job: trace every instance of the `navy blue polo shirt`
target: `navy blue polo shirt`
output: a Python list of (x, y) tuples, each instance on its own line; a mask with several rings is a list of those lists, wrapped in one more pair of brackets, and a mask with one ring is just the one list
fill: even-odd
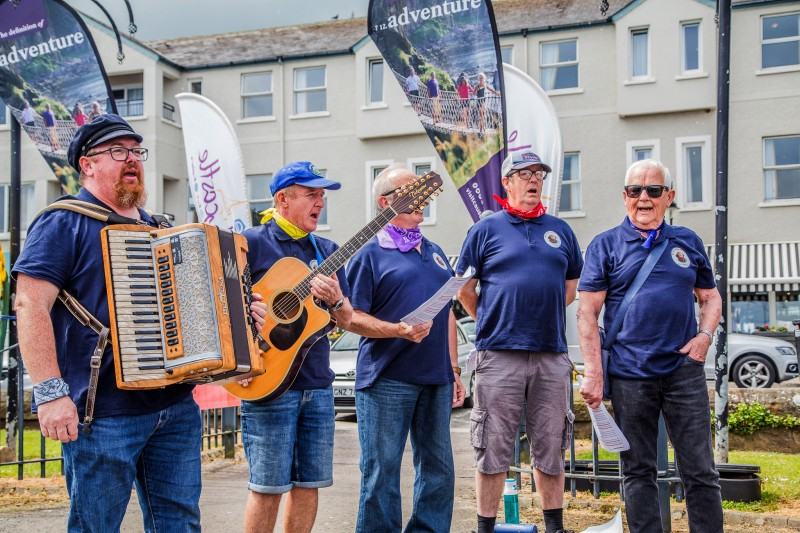
[[(68, 292), (103, 324), (110, 325), (100, 231), (106, 224), (98, 220), (67, 210), (50, 210), (41, 214), (29, 227), (23, 249), (12, 271), (48, 282)], [(58, 363), (63, 378), (69, 384), (71, 397), (77, 407), (80, 418), (84, 416), (90, 371), (90, 361), (98, 336), (93, 330), (80, 324), (70, 312), (57, 300), (51, 311)], [(160, 389), (137, 391), (117, 389), (114, 367), (113, 351), (110, 345), (105, 350), (100, 371), (94, 413), (96, 418), (118, 415), (136, 415), (153, 413), (177, 403), (190, 394), (194, 386), (176, 384)], [(74, 198), (108, 208), (84, 188)], [(144, 211), (140, 210), (140, 217), (150, 225), (157, 225)]]
[[(685, 356), (678, 351), (698, 333), (695, 312), (694, 288), (711, 289), (716, 287), (712, 269), (701, 240), (694, 232), (684, 227), (666, 225), (652, 246), (664, 239), (668, 240), (666, 247), (658, 262), (630, 304), (612, 350), (608, 370), (611, 375), (626, 378), (659, 378), (674, 372), (682, 363)], [(613, 323), (623, 298), (649, 253), (642, 245), (644, 238), (630, 226), (626, 217), (620, 225), (595, 237), (587, 249), (585, 266), (579, 284), (579, 291), (597, 292), (606, 291), (604, 322), (607, 326)]]
[[(353, 291), (351, 301), (354, 308), (387, 322), (396, 323), (427, 300), (454, 275), (442, 248), (423, 237), (419, 252), (414, 249), (404, 253), (397, 249), (383, 249), (374, 237), (349, 263), (347, 269), (348, 280)], [(450, 307), (449, 302), (435, 317), (429, 334), (419, 344), (400, 338), (363, 338), (360, 343), (356, 375), (356, 389), (363, 389), (371, 386), (379, 377), (408, 383), (424, 385), (439, 385), (454, 382), (448, 344), (448, 330)]]
[(583, 263), (577, 238), (567, 223), (556, 217), (546, 215), (528, 220), (500, 211), (475, 223), (467, 234), (456, 270), (461, 275), (471, 266), (475, 271), (475, 277), (480, 283), (480, 294), (477, 307), (476, 348), (480, 350), (519, 350), (567, 353), (565, 329), (566, 304), (565, 281), (579, 278)]
[[(277, 261), (285, 257), (292, 257), (298, 259), (310, 267), (317, 262), (315, 250), (309, 238), (294, 239), (281, 229), (273, 219), (266, 224), (246, 230), (243, 234), (247, 240), (249, 249), (247, 254), (254, 282), (259, 281)], [(336, 375), (330, 368), (330, 343), (324, 335), (309, 350), (298, 374), (290, 389), (295, 390), (305, 390), (327, 388), (333, 381)], [(323, 260), (328, 257), (338, 248), (337, 244), (330, 240), (315, 235), (316, 244), (320, 250)], [(336, 272), (343, 296), (350, 297), (350, 288), (346, 279), (344, 266)], [(269, 295), (263, 295), (266, 299)]]

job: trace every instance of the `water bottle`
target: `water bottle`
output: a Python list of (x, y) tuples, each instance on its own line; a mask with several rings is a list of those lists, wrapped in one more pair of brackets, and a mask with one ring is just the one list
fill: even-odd
[(506, 479), (504, 489), (504, 503), (505, 523), (510, 524), (519, 524), (519, 509), (517, 489), (516, 490), (515, 479)]

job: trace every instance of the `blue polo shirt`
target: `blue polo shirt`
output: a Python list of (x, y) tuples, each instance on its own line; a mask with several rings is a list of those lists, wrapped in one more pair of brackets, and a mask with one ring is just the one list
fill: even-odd
[[(285, 257), (293, 257), (310, 266), (317, 261), (315, 250), (309, 238), (293, 239), (271, 219), (267, 224), (246, 230), (243, 234), (248, 242), (248, 261), (250, 265), (254, 282), (259, 281), (277, 261)], [(336, 375), (330, 368), (330, 343), (324, 335), (309, 350), (298, 374), (290, 390), (305, 390), (327, 388), (333, 381)], [(323, 260), (331, 255), (338, 247), (337, 243), (315, 235), (316, 243), (321, 253)], [(349, 298), (350, 290), (345, 274), (345, 269), (341, 268), (336, 273), (343, 295)], [(269, 295), (263, 295), (266, 299)]]
[[(678, 351), (698, 333), (695, 315), (694, 288), (711, 289), (715, 287), (713, 272), (701, 240), (693, 231), (683, 227), (666, 225), (654, 243), (667, 239), (666, 249), (631, 303), (611, 351), (608, 373), (615, 376), (634, 379), (663, 377), (677, 370), (685, 356)], [(631, 228), (626, 217), (622, 224), (595, 237), (586, 251), (586, 261), (579, 285), (579, 291), (597, 292), (606, 291), (604, 323), (608, 325), (613, 323), (623, 298), (649, 253), (642, 245), (645, 238)]]
[[(64, 210), (49, 210), (37, 217), (29, 228), (23, 249), (12, 271), (48, 282), (67, 291), (103, 324), (110, 325), (100, 232), (107, 224), (84, 215)], [(93, 330), (80, 324), (70, 312), (57, 300), (51, 311), (58, 363), (63, 378), (69, 384), (71, 397), (76, 405), (80, 418), (83, 420), (90, 373), (90, 361), (98, 336)], [(190, 394), (194, 386), (177, 384), (160, 389), (137, 391), (117, 389), (114, 367), (113, 351), (110, 345), (105, 350), (99, 375), (94, 414), (96, 418), (118, 415), (135, 415), (152, 413), (176, 404)], [(84, 188), (74, 198), (108, 208)], [(141, 219), (152, 225), (157, 225), (144, 211), (140, 210)]]
[[(454, 275), (442, 248), (423, 237), (419, 252), (413, 249), (405, 253), (395, 249), (383, 249), (374, 237), (348, 264), (347, 275), (352, 291), (351, 302), (354, 308), (384, 321), (396, 323), (427, 300)], [(379, 377), (413, 384), (430, 385), (448, 384), (454, 381), (448, 346), (448, 329), (450, 306), (449, 302), (435, 317), (429, 334), (419, 344), (400, 338), (363, 338), (360, 343), (356, 375), (356, 389), (363, 389), (371, 386)]]
[(577, 238), (567, 223), (556, 217), (546, 215), (528, 220), (500, 211), (479, 221), (470, 229), (464, 242), (457, 267), (458, 274), (462, 274), (471, 266), (475, 271), (475, 278), (481, 283), (477, 309), (476, 348), (480, 350), (522, 350), (548, 352), (567, 352), (565, 329), (566, 304), (565, 281), (579, 278), (583, 263)]

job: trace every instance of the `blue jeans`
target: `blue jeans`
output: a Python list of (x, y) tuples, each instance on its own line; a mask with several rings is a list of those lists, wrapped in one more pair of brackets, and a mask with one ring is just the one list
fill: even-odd
[(415, 472), (412, 514), (405, 528), (405, 532), (441, 532), (450, 530), (454, 495), (454, 468), (449, 428), (451, 411), (453, 385), (415, 385), (387, 379), (378, 379), (371, 387), (356, 391), (356, 405), (361, 453), (360, 464), (362, 475), (356, 531), (364, 533), (396, 532), (401, 530), (402, 522), (400, 475), (403, 452), (410, 430)]
[(662, 533), (658, 503), (656, 477), (657, 441), (659, 411), (663, 411), (669, 438), (674, 448), (681, 478), (685, 486), (689, 528), (694, 533), (717, 533), (723, 531), (723, 516), (718, 472), (715, 466), (711, 445), (710, 408), (703, 364), (687, 357), (679, 369), (664, 378), (645, 380), (632, 380), (612, 377), (612, 403), (616, 420), (631, 445), (630, 450), (621, 453), (626, 513), (629, 528), (632, 533)]
[(202, 423), (199, 408), (189, 394), (186, 399), (171, 407), (146, 415), (120, 415), (95, 419), (91, 434), (84, 434), (82, 424), (79, 425), (79, 436), (76, 441), (62, 444), (67, 488), (70, 499), (69, 532), (100, 532), (119, 531), (134, 485), (136, 489), (143, 515), (144, 532), (173, 532), (200, 531), (201, 462), (200, 457), (202, 430)]
[(248, 488), (252, 491), (267, 494), (280, 494), (290, 491), (293, 487), (308, 488), (321, 488), (333, 485), (333, 456), (335, 421), (332, 386), (323, 389), (289, 390), (277, 399), (270, 401), (242, 402), (242, 437), (250, 472)]

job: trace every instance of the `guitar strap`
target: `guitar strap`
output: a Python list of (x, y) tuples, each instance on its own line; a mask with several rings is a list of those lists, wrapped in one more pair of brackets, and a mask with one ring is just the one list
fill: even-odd
[[(98, 334), (98, 339), (90, 361), (90, 376), (84, 418), (84, 426), (83, 433), (90, 434), (99, 376), (99, 372), (104, 352), (109, 341), (110, 329), (93, 316), (79, 301), (62, 288), (59, 292), (58, 299), (64, 306), (83, 326), (88, 327)], [(125, 217), (103, 207), (84, 201), (72, 199), (60, 199), (42, 209), (35, 215), (34, 219), (44, 212), (49, 210), (60, 209), (72, 211), (109, 224), (132, 224), (145, 225), (142, 221)], [(169, 222), (166, 216), (149, 212), (146, 212), (163, 228), (169, 227)]]

